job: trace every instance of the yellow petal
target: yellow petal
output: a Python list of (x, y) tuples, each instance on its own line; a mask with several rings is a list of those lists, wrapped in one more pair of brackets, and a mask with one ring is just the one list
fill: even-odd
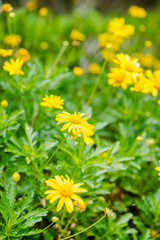
[(53, 179), (49, 179), (45, 181), (45, 183), (54, 189), (58, 190), (59, 188), (59, 187), (55, 180)]
[(53, 194), (53, 196), (50, 200), (50, 202), (51, 204), (59, 198), (61, 197), (61, 195), (57, 193), (55, 194)]
[(82, 188), (78, 188), (73, 191), (76, 193), (81, 193), (88, 192), (86, 189)]
[(74, 206), (72, 201), (68, 196), (66, 199), (65, 197), (65, 202), (66, 208), (69, 213), (72, 213)]
[(56, 211), (59, 212), (62, 208), (64, 204), (65, 198), (63, 196), (59, 201), (58, 205), (57, 206)]
[(74, 193), (71, 197), (72, 199), (81, 204), (84, 204), (84, 202), (82, 198), (75, 194)]

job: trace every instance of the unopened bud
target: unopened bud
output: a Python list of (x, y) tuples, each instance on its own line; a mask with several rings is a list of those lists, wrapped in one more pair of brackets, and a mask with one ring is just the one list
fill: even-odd
[(20, 174), (17, 172), (15, 172), (12, 177), (13, 181), (18, 182), (20, 179)]
[(58, 217), (54, 216), (52, 218), (52, 222), (56, 222), (60, 219)]
[(63, 46), (66, 46), (66, 48), (69, 44), (69, 42), (67, 41), (63, 41)]
[(72, 42), (72, 46), (75, 47), (79, 47), (80, 46), (80, 42), (76, 40)]

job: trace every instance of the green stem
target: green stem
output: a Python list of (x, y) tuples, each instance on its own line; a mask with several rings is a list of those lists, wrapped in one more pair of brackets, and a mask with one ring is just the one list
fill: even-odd
[(96, 91), (99, 83), (102, 76), (107, 63), (106, 59), (103, 64), (102, 69), (99, 75), (98, 76), (94, 86), (91, 93), (87, 103), (90, 104), (92, 100), (94, 97)]
[(86, 231), (94, 226), (98, 223), (103, 219), (107, 216), (106, 215), (102, 215), (104, 216), (102, 217), (97, 221), (88, 227), (81, 231), (77, 233), (67, 237), (61, 239), (61, 240), (68, 239), (69, 239), (82, 233)]
[(73, 217), (75, 216), (76, 212), (74, 212), (72, 216), (66, 225), (62, 232), (58, 238), (58, 240), (60, 240), (64, 233), (67, 229), (69, 225), (72, 221)]
[(46, 78), (49, 78), (52, 73), (59, 62), (61, 58), (67, 47), (66, 45), (63, 45), (60, 50), (52, 66), (48, 71), (46, 75)]

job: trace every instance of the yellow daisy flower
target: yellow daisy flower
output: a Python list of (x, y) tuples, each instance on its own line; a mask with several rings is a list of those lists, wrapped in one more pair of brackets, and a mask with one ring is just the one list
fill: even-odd
[(96, 74), (99, 74), (100, 72), (100, 67), (97, 63), (93, 63), (91, 64), (90, 64), (88, 68), (89, 72)]
[(20, 45), (18, 44), (22, 41), (22, 37), (20, 35), (16, 35), (12, 34), (13, 35), (9, 35), (4, 38), (4, 42), (7, 44), (12, 46), (15, 47), (18, 45)]
[(22, 59), (24, 63), (30, 60), (30, 55), (28, 51), (28, 50), (25, 49), (25, 48), (22, 48), (18, 49), (18, 51), (16, 53), (17, 58)]
[(153, 72), (151, 70), (147, 70), (145, 73), (150, 82), (153, 84), (154, 90), (153, 89), (152, 94), (153, 96), (157, 96), (158, 94), (159, 89), (160, 91), (160, 70), (157, 70)]
[(86, 37), (85, 36), (85, 35), (78, 30), (77, 29), (73, 29), (70, 34), (70, 37), (73, 41), (74, 40), (84, 41)]
[(127, 24), (126, 26), (125, 21), (125, 19), (123, 18), (113, 18), (115, 19), (111, 19), (108, 25), (108, 32), (109, 32), (115, 35), (116, 36), (120, 37), (125, 39), (130, 37), (130, 36), (134, 35), (135, 31), (135, 29), (133, 25)]
[(94, 127), (94, 126), (86, 122), (88, 121), (85, 120), (89, 119), (87, 117), (83, 118), (83, 115), (84, 117), (85, 113), (80, 113), (80, 111), (77, 115), (76, 111), (74, 114), (71, 114), (67, 112), (63, 111), (62, 114), (58, 114), (56, 117), (56, 121), (58, 121), (57, 125), (62, 124), (60, 123), (65, 123), (61, 129), (61, 131), (65, 131), (67, 128), (69, 133), (72, 131), (72, 132), (76, 137), (78, 131), (78, 134), (84, 134), (88, 135), (93, 131)]
[(134, 5), (132, 6), (128, 9), (129, 14), (133, 17), (140, 18), (145, 18), (147, 15), (147, 13), (145, 9), (141, 7), (135, 6)]
[(82, 193), (87, 192), (87, 190), (79, 187), (83, 185), (83, 183), (80, 183), (74, 184), (74, 181), (72, 180), (66, 175), (66, 179), (65, 177), (56, 175), (54, 180), (52, 178), (45, 181), (47, 185), (48, 185), (55, 190), (51, 190), (45, 191), (45, 194), (49, 194), (48, 195), (46, 198), (51, 204), (60, 198), (59, 202), (57, 206), (56, 211), (59, 212), (62, 208), (65, 203), (66, 208), (69, 213), (73, 213), (72, 212), (74, 208), (74, 204), (73, 201), (77, 202), (76, 203), (76, 205), (83, 206), (81, 207), (85, 208), (85, 204), (81, 197), (80, 197), (74, 193)]
[(84, 73), (84, 69), (79, 67), (75, 67), (73, 68), (73, 72), (76, 76), (80, 76)]
[(134, 80), (136, 80), (139, 75), (139, 73), (143, 70), (140, 67), (140, 63), (139, 63), (137, 58), (131, 58), (129, 55), (125, 54), (118, 54), (117, 53), (116, 58), (114, 61), (119, 67), (124, 69), (125, 70), (127, 75), (128, 75)]
[(45, 8), (42, 8), (39, 10), (39, 14), (42, 16), (47, 16), (48, 14), (48, 9), (44, 7)]
[(5, 50), (7, 49), (0, 49), (0, 56), (5, 57), (11, 56), (13, 53), (13, 49)]
[(40, 105), (43, 106), (51, 108), (56, 108), (63, 109), (64, 100), (60, 98), (62, 97), (58, 96), (54, 96), (53, 94), (49, 96), (47, 95), (44, 96), (46, 97), (41, 99), (45, 102), (41, 102)]
[(19, 74), (17, 75), (22, 74), (23, 76), (24, 72), (20, 70), (22, 69), (21, 68), (23, 64), (23, 60), (19, 59), (15, 59), (17, 60), (15, 62), (12, 58), (9, 63), (7, 60), (4, 64), (3, 68), (4, 70), (9, 72), (9, 75)]
[(1, 12), (9, 12), (13, 10), (13, 8), (11, 4), (5, 3), (7, 4), (3, 4), (1, 8)]
[(120, 87), (120, 86), (124, 89), (126, 89), (128, 85), (132, 83), (131, 79), (128, 77), (125, 70), (120, 68), (112, 68), (110, 73), (107, 74), (109, 75), (107, 75), (109, 79), (108, 80), (109, 85), (113, 85), (113, 87)]
[(32, 1), (27, 2), (26, 6), (27, 10), (32, 11), (36, 10), (38, 6), (38, 5), (37, 1), (32, 0)]

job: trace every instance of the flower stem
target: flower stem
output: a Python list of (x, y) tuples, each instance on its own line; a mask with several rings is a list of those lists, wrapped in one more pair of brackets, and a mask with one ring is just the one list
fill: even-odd
[(60, 240), (64, 233), (67, 229), (69, 225), (72, 221), (73, 217), (75, 216), (76, 212), (74, 212), (72, 216), (66, 225), (62, 232), (58, 238), (58, 240)]
[(67, 237), (60, 239), (62, 240), (69, 239), (82, 233), (86, 231), (94, 226), (98, 223), (103, 219), (107, 216), (106, 215), (102, 215), (104, 216), (102, 217), (97, 221), (88, 227), (81, 231), (77, 233)]
[(107, 63), (106, 59), (103, 64), (102, 69), (99, 75), (98, 76), (94, 86), (91, 93), (87, 103), (90, 104), (92, 100), (94, 97), (96, 91), (99, 83), (102, 76)]
[(55, 68), (59, 62), (61, 58), (67, 47), (67, 45), (63, 45), (60, 50), (52, 66), (48, 71), (46, 75), (46, 78), (49, 78)]

